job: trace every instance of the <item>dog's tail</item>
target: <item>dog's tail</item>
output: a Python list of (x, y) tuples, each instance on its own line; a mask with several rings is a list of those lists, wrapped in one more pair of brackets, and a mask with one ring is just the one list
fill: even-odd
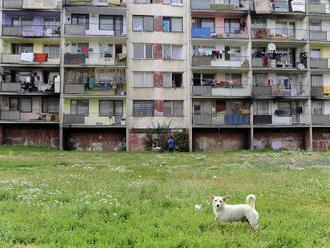
[(253, 194), (249, 194), (246, 198), (246, 204), (247, 204), (253, 208), (255, 208), (256, 196)]

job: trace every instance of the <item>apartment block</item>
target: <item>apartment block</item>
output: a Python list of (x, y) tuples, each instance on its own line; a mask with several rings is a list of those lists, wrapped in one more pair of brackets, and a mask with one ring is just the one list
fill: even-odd
[(225, 151), (263, 148), (288, 149), (328, 150), (330, 146), (330, 2), (326, 0), (99, 0), (1, 0), (1, 26), (0, 145), (28, 145), (58, 147), (69, 150), (112, 151), (131, 150), (145, 150), (145, 137), (160, 124), (168, 125), (172, 130), (187, 133), (190, 151)]

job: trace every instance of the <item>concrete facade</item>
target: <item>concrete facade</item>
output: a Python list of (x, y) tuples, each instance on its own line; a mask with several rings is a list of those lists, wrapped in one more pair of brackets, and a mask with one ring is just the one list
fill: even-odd
[(289, 0), (261, 10), (251, 0), (214, 2), (209, 0), (155, 1), (102, 1), (55, 1), (51, 4), (47, 1), (19, 1), (1, 0), (1, 30), (0, 144), (49, 146), (72, 150), (107, 151), (132, 150), (144, 150), (145, 134), (159, 124), (168, 124), (172, 130), (188, 130), (190, 151), (224, 151), (261, 148), (286, 149), (328, 150), (330, 121), (330, 51), (329, 12), (322, 7), (328, 3), (309, 1), (303, 6), (293, 6)]

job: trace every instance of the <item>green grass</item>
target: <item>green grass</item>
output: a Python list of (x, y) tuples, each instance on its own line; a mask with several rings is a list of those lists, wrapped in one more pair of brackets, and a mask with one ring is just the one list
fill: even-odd
[[(326, 153), (254, 151), (250, 152), (190, 154), (113, 153), (63, 152), (50, 149), (45, 149), (2, 147), (0, 151), (0, 247), (12, 247), (18, 244), (42, 247), (212, 247), (329, 247), (330, 241), (330, 154)], [(247, 194), (254, 193), (257, 197), (256, 207), (260, 215), (260, 229), (256, 233), (245, 223), (237, 223), (215, 224), (209, 195), (212, 193), (221, 195), (228, 194), (232, 196), (228, 203), (243, 203)], [(201, 210), (195, 209), (195, 204), (202, 204)]]

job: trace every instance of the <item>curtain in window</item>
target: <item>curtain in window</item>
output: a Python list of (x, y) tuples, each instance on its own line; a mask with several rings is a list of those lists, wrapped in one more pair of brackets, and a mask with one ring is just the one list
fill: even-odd
[(173, 116), (180, 117), (184, 116), (183, 115), (183, 101), (173, 101)]
[(172, 32), (182, 32), (183, 30), (183, 22), (182, 18), (172, 18)]
[(106, 116), (112, 116), (113, 114), (113, 101), (109, 101), (101, 100), (103, 101), (99, 101), (99, 115)]
[(133, 31), (143, 31), (144, 25), (144, 18), (141, 16), (133, 16)]
[(172, 58), (171, 53), (171, 45), (164, 45), (164, 59), (168, 60)]
[(144, 17), (144, 31), (151, 32), (153, 31), (153, 17)]
[(163, 74), (163, 87), (166, 88), (171, 88), (172, 86), (172, 73), (168, 72), (164, 73)]
[(145, 44), (146, 54), (146, 59), (152, 59), (153, 55), (153, 45), (151, 44)]
[(172, 46), (172, 59), (181, 59), (182, 57), (182, 46)]
[(113, 16), (109, 16), (101, 15), (99, 18), (100, 31), (101, 30), (110, 30), (108, 31), (114, 30), (114, 20)]
[(32, 112), (32, 99), (30, 98), (21, 98), (20, 101), (20, 108), (21, 112)]
[(137, 43), (133, 45), (134, 51), (134, 58), (137, 59), (143, 59), (144, 57), (144, 44)]
[(172, 101), (164, 101), (163, 104), (163, 115), (167, 117), (172, 116)]

